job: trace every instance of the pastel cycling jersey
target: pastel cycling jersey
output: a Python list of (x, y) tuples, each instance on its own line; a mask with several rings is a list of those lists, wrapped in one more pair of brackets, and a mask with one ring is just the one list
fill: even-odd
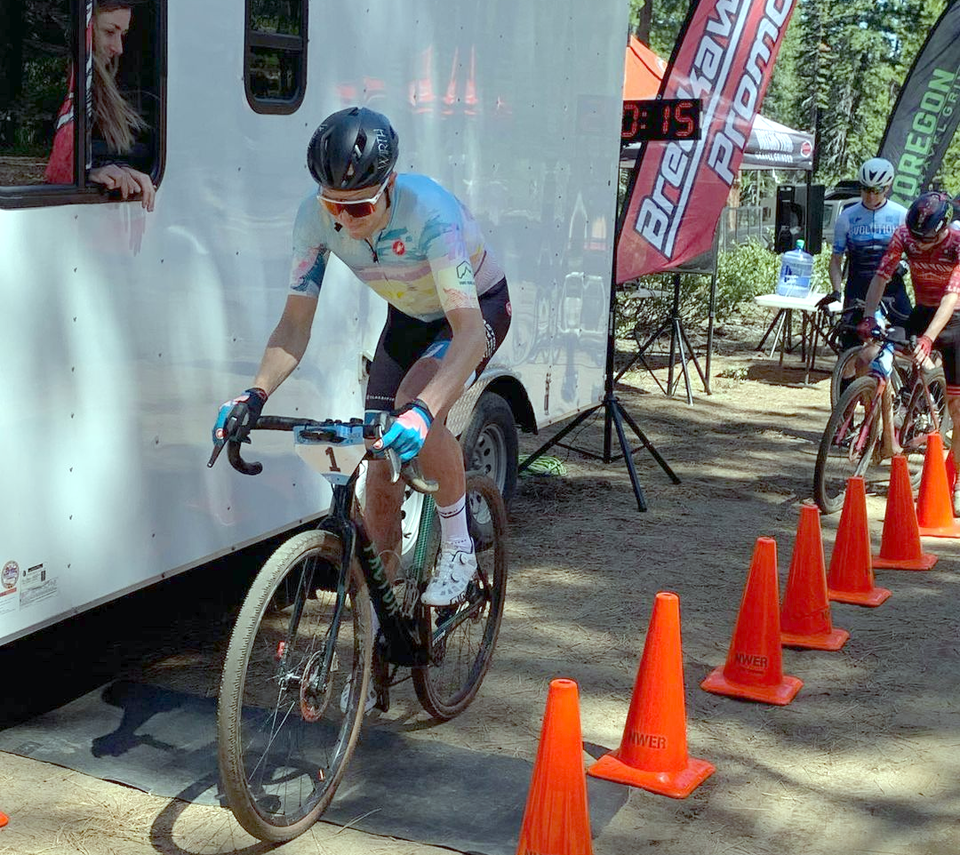
[(479, 226), (458, 199), (427, 176), (406, 173), (398, 175), (394, 187), (389, 190), (391, 217), (382, 232), (367, 241), (351, 238), (345, 229), (341, 229), (313, 192), (300, 204), (294, 227), (290, 293), (318, 297), (330, 254), (338, 256), (361, 280), (403, 314), (424, 321), (435, 321), (453, 309), (478, 307), (478, 297), (497, 284), (505, 275), (487, 249)]
[(960, 231), (949, 228), (943, 241), (931, 247), (921, 247), (904, 225), (896, 229), (876, 274), (887, 281), (891, 278), (902, 256), (906, 256), (918, 305), (932, 307), (939, 305), (945, 293), (960, 293)]
[(897, 227), (904, 224), (906, 208), (889, 200), (876, 210), (870, 210), (860, 203), (848, 207), (841, 214), (836, 223), (833, 250), (835, 254), (847, 253), (849, 262), (845, 298), (847, 304), (856, 299), (864, 299), (871, 280)]

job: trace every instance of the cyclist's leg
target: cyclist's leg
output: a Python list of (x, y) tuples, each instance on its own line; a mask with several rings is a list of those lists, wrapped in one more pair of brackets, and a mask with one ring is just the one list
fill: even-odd
[[(370, 368), (365, 401), (366, 418), (374, 421), (382, 411), (392, 411), (410, 399), (398, 400), (399, 390), (405, 377), (442, 328), (443, 322), (427, 324), (405, 315), (391, 307)], [(403, 500), (404, 486), (402, 481), (391, 483), (390, 464), (384, 460), (371, 460), (368, 465), (365, 490), (364, 520), (369, 533), (377, 547), (389, 578), (394, 580), (399, 564), (399, 553), (401, 534), (400, 508)]]
[[(849, 360), (844, 364), (838, 383), (837, 398), (841, 397), (852, 381), (863, 372), (873, 357), (872, 353), (868, 354), (865, 349), (861, 347), (863, 343), (855, 331), (850, 330), (841, 333), (838, 340), (841, 347), (841, 354), (853, 348), (860, 348), (857, 357)], [(852, 326), (857, 324), (862, 318), (862, 312), (854, 311), (848, 317), (847, 323)], [(848, 309), (848, 304), (845, 299), (844, 309)]]
[[(411, 318), (391, 309), (371, 369), (366, 406), (368, 411), (399, 408), (417, 397), (438, 371), (453, 333), (445, 319), (427, 323)], [(435, 499), (443, 520), (444, 509), (459, 508), (456, 516), (444, 521), (444, 530), (466, 532), (464, 504), (465, 482), (463, 458), (459, 444), (444, 422), (455, 400), (451, 402), (434, 416), (434, 422), (418, 457), (425, 476), (439, 483)], [(365, 518), (371, 535), (386, 559), (395, 557), (400, 535), (399, 510), (403, 487), (389, 484), (389, 468), (384, 462), (373, 462), (368, 470)], [(506, 281), (501, 281), (478, 299), (487, 333), (487, 349), (465, 388), (472, 384), (505, 338), (510, 322), (509, 296)], [(397, 565), (394, 559), (388, 567), (388, 574)]]
[[(423, 603), (441, 607), (459, 601), (465, 594), (476, 569), (474, 546), (467, 526), (466, 492), (463, 453), (459, 443), (446, 426), (445, 421), (452, 401), (435, 419), (419, 457), (425, 476), (437, 481), (439, 486), (435, 498), (441, 529), (441, 550), (437, 573), (423, 596)], [(463, 388), (468, 388), (481, 373), (505, 337), (510, 323), (509, 296), (505, 280), (480, 297), (479, 305), (486, 332), (486, 347), (482, 358)], [(399, 405), (415, 398), (436, 374), (448, 349), (452, 334), (448, 326), (411, 369), (403, 381), (397, 396)]]

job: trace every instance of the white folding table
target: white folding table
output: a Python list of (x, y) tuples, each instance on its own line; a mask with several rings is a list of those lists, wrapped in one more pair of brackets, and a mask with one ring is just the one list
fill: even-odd
[(776, 309), (777, 312), (757, 348), (762, 351), (768, 338), (773, 334), (773, 343), (770, 350), (771, 359), (779, 344), (780, 354), (779, 364), (783, 365), (784, 354), (793, 348), (792, 334), (793, 312), (799, 312), (801, 316), (801, 329), (800, 333), (801, 357), (805, 371), (804, 383), (808, 383), (810, 373), (815, 370), (816, 348), (820, 338), (829, 343), (827, 336), (830, 324), (830, 316), (841, 311), (842, 304), (837, 300), (821, 310), (817, 305), (826, 294), (819, 292), (812, 292), (804, 297), (787, 297), (775, 293), (756, 296), (755, 301), (759, 306)]

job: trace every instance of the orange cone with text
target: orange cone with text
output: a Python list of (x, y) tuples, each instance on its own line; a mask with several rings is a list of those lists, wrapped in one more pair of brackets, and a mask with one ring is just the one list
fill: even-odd
[(659, 592), (656, 596), (620, 748), (605, 755), (587, 770), (591, 776), (637, 787), (676, 798), (685, 798), (716, 769), (707, 761), (688, 757), (687, 747), (679, 600), (675, 593)]
[(960, 537), (960, 523), (954, 519), (952, 507), (952, 496), (948, 481), (942, 439), (939, 433), (932, 433), (927, 436), (926, 448), (917, 504), (917, 512), (919, 531), (921, 536), (949, 537)]
[(772, 538), (760, 537), (757, 541), (734, 632), (725, 665), (717, 668), (700, 684), (703, 689), (713, 693), (780, 705), (790, 704), (802, 685), (801, 679), (783, 674), (780, 629), (776, 545)]
[(827, 589), (819, 507), (805, 502), (801, 507), (796, 540), (780, 615), (781, 641), (786, 646), (833, 651), (840, 649), (849, 638), (849, 631), (833, 628)]
[(880, 552), (872, 556), (872, 566), (877, 569), (929, 570), (936, 564), (938, 556), (922, 552), (916, 509), (914, 505), (907, 461), (903, 455), (897, 455), (892, 459), (890, 483), (886, 507)]
[(555, 679), (550, 683), (539, 745), (518, 844), (517, 855), (592, 855), (592, 848), (584, 767), (577, 683), (568, 679)]
[(847, 488), (827, 578), (828, 598), (833, 601), (875, 607), (884, 602), (891, 594), (889, 590), (875, 586), (871, 560), (870, 537), (866, 511), (866, 500), (864, 480), (860, 475), (848, 479)]

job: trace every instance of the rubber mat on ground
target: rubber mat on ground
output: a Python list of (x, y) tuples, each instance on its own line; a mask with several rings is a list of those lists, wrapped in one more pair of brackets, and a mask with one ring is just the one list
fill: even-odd
[[(369, 832), (485, 855), (514, 855), (533, 766), (526, 760), (458, 748), (433, 740), (420, 739), (374, 721), (365, 724), (346, 776), (323, 820)], [(122, 783), (151, 794), (205, 804), (221, 804), (216, 755), (216, 701), (146, 684), (119, 680), (31, 720), (0, 731), (0, 751), (57, 764), (104, 780)], [(595, 837), (627, 801), (626, 787), (588, 777), (588, 795), (592, 832)]]

